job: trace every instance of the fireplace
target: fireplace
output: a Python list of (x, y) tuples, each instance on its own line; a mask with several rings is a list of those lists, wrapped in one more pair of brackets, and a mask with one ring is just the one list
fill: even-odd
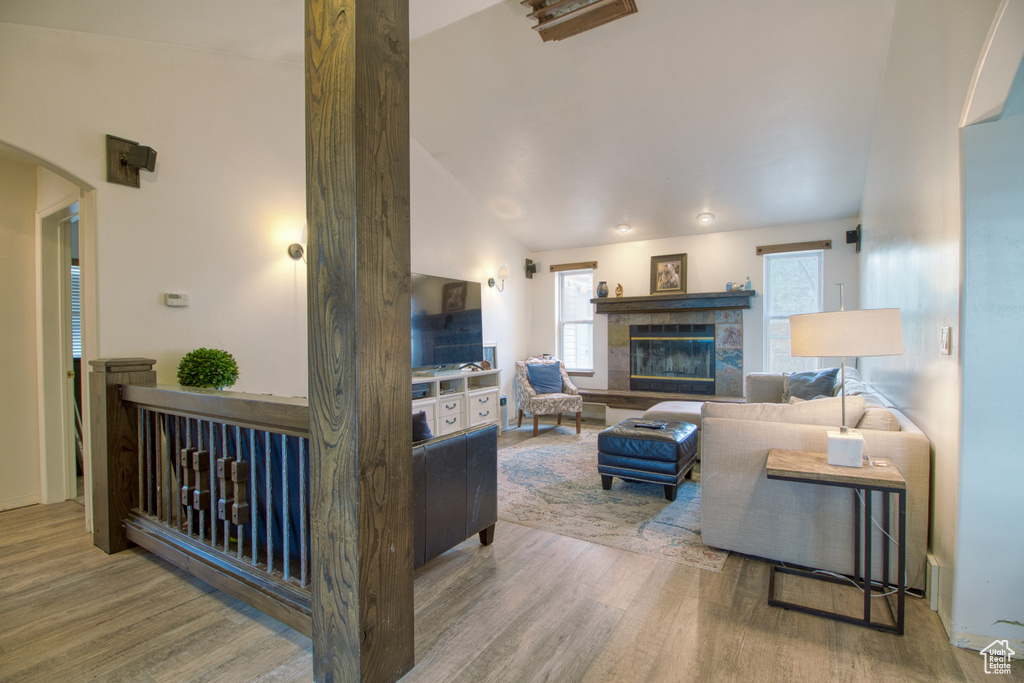
[(651, 324), (649, 325), (629, 325), (629, 390), (669, 393), (714, 395), (716, 372), (716, 333), (714, 324)]
[[(651, 380), (644, 377), (665, 376), (661, 373), (649, 374), (633, 371), (631, 356), (631, 332), (641, 327), (647, 332), (635, 336), (667, 336), (650, 333), (652, 329), (664, 333), (667, 326), (671, 334), (682, 336), (714, 337), (714, 366), (709, 371), (715, 382), (689, 380), (692, 392), (677, 385), (664, 391), (667, 400), (675, 396), (683, 400), (700, 400), (704, 397), (743, 397), (743, 309), (749, 308), (755, 293), (751, 291), (735, 292), (673, 295), (672, 300), (668, 296), (597, 298), (597, 313), (608, 314), (608, 391), (616, 394), (643, 393), (664, 393), (649, 389), (637, 389), (631, 376), (636, 374), (641, 383), (680, 381), (676, 378)], [(664, 303), (675, 306), (666, 310), (651, 310)], [(732, 296), (740, 296), (742, 301), (732, 300)], [(708, 346), (701, 341), (697, 348)]]

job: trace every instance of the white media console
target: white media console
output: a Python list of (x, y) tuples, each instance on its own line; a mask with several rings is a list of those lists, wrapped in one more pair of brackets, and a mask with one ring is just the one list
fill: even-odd
[(502, 426), (499, 420), (500, 370), (485, 370), (451, 372), (434, 376), (412, 376), (413, 391), (412, 414), (424, 411), (433, 436), (438, 436), (485, 424), (498, 424), (500, 434)]

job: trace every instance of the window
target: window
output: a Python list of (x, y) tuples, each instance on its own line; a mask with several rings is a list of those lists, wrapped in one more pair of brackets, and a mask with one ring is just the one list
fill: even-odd
[(793, 358), (790, 354), (790, 332), (788, 316), (796, 314), (815, 313), (822, 309), (823, 251), (813, 251), (769, 254), (764, 257), (765, 306), (765, 355), (768, 372), (794, 372), (817, 369), (818, 358)]
[(71, 297), (72, 317), (71, 321), (72, 329), (72, 352), (73, 358), (77, 359), (81, 358), (80, 289), (80, 270), (78, 265), (71, 265)]
[(558, 321), (560, 357), (565, 364), (567, 370), (593, 370), (593, 305), (589, 302), (593, 295), (593, 271), (590, 269), (562, 271), (558, 273)]

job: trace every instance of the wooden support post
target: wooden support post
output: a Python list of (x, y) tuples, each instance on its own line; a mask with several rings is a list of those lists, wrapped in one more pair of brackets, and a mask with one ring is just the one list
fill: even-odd
[(307, 164), (309, 396), (310, 420), (313, 671), (317, 681), (397, 681), (414, 662), (412, 585), (413, 543), (411, 432), (409, 428), (410, 385), (408, 0), (306, 0), (306, 158)]
[(139, 505), (138, 434), (138, 417), (135, 409), (128, 409), (122, 401), (119, 386), (127, 384), (156, 384), (156, 372), (152, 369), (156, 360), (144, 358), (92, 359), (90, 374), (93, 506), (94, 544), (109, 554), (126, 549), (131, 544), (126, 537), (122, 523), (131, 509)]

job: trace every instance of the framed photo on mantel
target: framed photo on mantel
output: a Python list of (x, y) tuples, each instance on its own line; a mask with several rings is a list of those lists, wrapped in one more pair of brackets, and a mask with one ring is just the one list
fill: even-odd
[(686, 293), (687, 271), (687, 253), (679, 254), (655, 256), (651, 256), (651, 279), (650, 284), (651, 294)]

